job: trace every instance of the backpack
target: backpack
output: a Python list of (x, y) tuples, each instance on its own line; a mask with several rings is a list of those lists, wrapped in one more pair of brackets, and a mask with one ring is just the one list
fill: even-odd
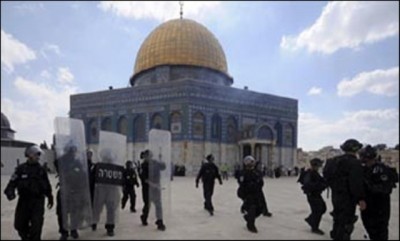
[(299, 177), (297, 181), (299, 183), (303, 185), (304, 185), (304, 180), (305, 176), (308, 171), (304, 170), (301, 170)]
[(310, 170), (305, 170), (307, 171), (302, 171), (298, 180), (298, 182), (302, 185), (301, 188), (305, 194), (310, 193), (311, 191), (308, 184), (309, 184), (311, 180), (310, 177)]
[(337, 157), (332, 157), (334, 158), (327, 159), (326, 163), (323, 169), (323, 176), (327, 182), (328, 186), (332, 188), (337, 178), (338, 166), (340, 159)]

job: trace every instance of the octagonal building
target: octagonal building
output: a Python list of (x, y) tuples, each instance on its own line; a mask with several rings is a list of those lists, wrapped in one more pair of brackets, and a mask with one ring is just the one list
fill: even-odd
[(168, 130), (172, 133), (172, 161), (176, 164), (185, 166), (188, 174), (197, 173), (205, 156), (211, 153), (215, 156), (216, 164), (227, 163), (231, 168), (245, 156), (251, 154), (269, 168), (280, 166), (291, 168), (296, 161), (297, 137), (298, 103), (296, 99), (288, 98), (231, 87), (234, 79), (229, 75), (227, 61), (223, 50), (218, 40), (206, 27), (192, 20), (186, 19), (174, 19), (161, 24), (151, 32), (142, 44), (137, 54), (133, 72), (130, 81), (131, 87), (71, 95), (70, 100), (70, 117), (82, 119), (85, 125), (86, 140), (91, 148), (97, 149), (99, 134), (99, 129), (121, 133), (127, 136), (127, 160), (139, 160), (139, 155), (147, 146), (149, 130), (153, 128)]

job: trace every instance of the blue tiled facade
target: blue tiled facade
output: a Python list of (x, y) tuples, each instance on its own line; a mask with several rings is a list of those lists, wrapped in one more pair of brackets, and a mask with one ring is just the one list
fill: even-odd
[[(152, 79), (151, 74), (147, 73), (145, 80), (138, 78), (130, 81), (143, 83), (132, 87), (72, 95), (70, 99), (70, 117), (82, 119), (85, 125), (87, 144), (97, 145), (99, 129), (107, 130), (126, 134), (128, 143), (134, 146), (139, 143), (146, 143), (148, 139), (148, 133), (151, 128), (171, 130), (173, 143), (187, 141), (194, 143), (216, 143), (229, 145), (235, 148), (241, 141), (249, 139), (265, 141), (271, 141), (276, 149), (282, 148), (297, 149), (297, 135), (298, 103), (295, 99), (260, 93), (254, 91), (234, 88), (227, 85), (230, 78), (218, 75), (215, 79), (219, 80), (219, 84), (194, 78), (187, 74), (183, 74), (178, 78), (157, 76)], [(180, 67), (183, 72), (190, 73), (191, 68)], [(170, 70), (169, 74), (175, 72)], [(212, 72), (209, 76), (213, 76)]]

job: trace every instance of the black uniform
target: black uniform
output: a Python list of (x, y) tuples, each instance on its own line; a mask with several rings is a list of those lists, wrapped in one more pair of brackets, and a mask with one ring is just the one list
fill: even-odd
[(242, 206), (245, 213), (244, 217), (247, 223), (247, 228), (255, 230), (255, 220), (263, 211), (264, 205), (262, 188), (264, 184), (262, 174), (259, 170), (255, 169), (248, 169), (244, 168), (238, 175), (239, 189), (238, 187), (237, 193), (238, 197), (244, 201)]
[(87, 158), (87, 164), (89, 179), (89, 184), (90, 192), (91, 202), (93, 206), (94, 190), (95, 186), (95, 182), (94, 165), (92, 159)]
[(220, 184), (222, 184), (222, 180), (218, 168), (213, 162), (207, 161), (203, 163), (196, 178), (196, 186), (198, 186), (198, 183), (200, 179), (201, 178), (203, 185), (203, 195), (205, 200), (204, 204), (204, 208), (209, 211), (212, 216), (214, 209), (212, 202), (212, 197), (214, 189), (215, 180), (216, 178), (218, 179)]
[(359, 160), (353, 154), (344, 154), (334, 158), (327, 162), (324, 168), (324, 177), (326, 172), (325, 168), (334, 166), (332, 176), (327, 178), (328, 182), (332, 189), (333, 219), (334, 221), (333, 228), (330, 234), (334, 240), (349, 240), (352, 232), (354, 228), (354, 224), (358, 218), (355, 214), (357, 204), (360, 200), (364, 200), (365, 196), (363, 184), (363, 169)]
[(364, 176), (365, 184), (367, 209), (361, 212), (362, 222), (371, 240), (388, 240), (388, 228), (390, 216), (390, 195), (394, 187), (396, 182), (398, 182), (398, 175), (395, 169), (389, 167), (382, 163), (378, 162), (369, 167), (364, 165)]
[[(267, 200), (266, 200), (264, 192), (262, 192), (262, 196), (261, 197), (263, 205), (262, 214), (265, 216), (271, 217), (272, 215), (273, 214), (269, 212), (267, 204)], [(260, 162), (257, 162), (256, 167), (262, 175), (263, 178), (265, 176), (264, 171), (265, 165), (263, 168)], [(243, 210), (243, 208), (240, 209)]]
[(326, 205), (321, 195), (322, 191), (328, 186), (324, 178), (315, 170), (310, 169), (304, 173), (304, 178), (301, 183), (303, 184), (302, 188), (304, 192), (307, 196), (307, 200), (310, 206), (311, 210), (311, 214), (305, 219), (307, 223), (311, 226), (313, 232), (319, 230), (319, 226), (321, 219), (322, 215), (326, 212)]
[[(57, 193), (57, 197), (56, 213), (58, 218), (59, 232), (61, 235), (61, 239), (65, 239), (70, 235), (66, 227), (70, 228), (72, 237), (75, 238), (79, 237), (77, 230), (82, 225), (84, 218), (84, 214), (83, 210), (85, 207), (86, 193), (82, 187), (83, 184), (90, 175), (90, 171), (85, 170), (81, 164), (80, 160), (76, 159), (75, 154), (71, 153), (67, 153), (54, 162), (57, 170), (57, 171), (62, 178), (61, 183), (57, 183), (60, 188)], [(63, 171), (60, 175), (59, 168), (59, 162), (63, 163)], [(62, 206), (66, 204), (66, 208)]]
[(134, 187), (136, 185), (138, 188), (139, 184), (137, 179), (137, 175), (135, 169), (131, 168), (126, 168), (123, 173), (124, 179), (123, 191), (122, 204), (122, 208), (124, 208), (129, 198), (130, 198), (130, 209), (132, 212), (136, 212), (135, 207), (136, 199), (136, 195)]
[(53, 202), (52, 190), (51, 187), (46, 170), (37, 162), (32, 163), (30, 162), (26, 162), (17, 167), (8, 184), (4, 192), (9, 199), (15, 197), (15, 189), (18, 190), (19, 197), (15, 213), (15, 217), (14, 226), (22, 240), (40, 240), (44, 219), (44, 214), (45, 196), (49, 197), (49, 202)]

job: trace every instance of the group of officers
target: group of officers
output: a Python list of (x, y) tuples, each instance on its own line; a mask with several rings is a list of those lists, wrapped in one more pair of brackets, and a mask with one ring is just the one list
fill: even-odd
[[(330, 233), (330, 237), (335, 240), (350, 240), (354, 225), (358, 218), (355, 214), (357, 204), (360, 208), (362, 222), (371, 240), (387, 240), (390, 214), (390, 195), (398, 180), (398, 175), (395, 169), (389, 167), (377, 159), (377, 151), (369, 145), (365, 147), (355, 139), (349, 139), (340, 146), (344, 154), (327, 160), (323, 169), (323, 176), (318, 172), (324, 161), (317, 158), (310, 160), (310, 169), (300, 174), (299, 181), (310, 205), (311, 213), (305, 220), (310, 226), (313, 233), (323, 235), (324, 233), (319, 227), (322, 215), (326, 212), (326, 205), (321, 195), (325, 189), (330, 188), (332, 192), (332, 201), (333, 209), (330, 213), (333, 218), (333, 227)], [(44, 217), (44, 208), (45, 196), (48, 200), (48, 209), (52, 208), (54, 201), (52, 190), (46, 170), (40, 165), (39, 161), (42, 151), (36, 144), (25, 149), (27, 161), (17, 167), (4, 192), (8, 199), (12, 200), (16, 197), (15, 190), (17, 188), (19, 197), (15, 213), (14, 226), (22, 240), (40, 240)], [(123, 195), (121, 203), (122, 210), (130, 197), (130, 212), (136, 212), (135, 205), (136, 196), (134, 186), (139, 187), (136, 170), (138, 171), (142, 186), (142, 194), (144, 206), (140, 217), (143, 225), (147, 225), (150, 202), (154, 203), (156, 212), (156, 224), (158, 229), (162, 231), (166, 229), (162, 216), (162, 206), (159, 188), (153, 188), (160, 183), (160, 171), (165, 170), (165, 163), (157, 162), (149, 164), (152, 160), (151, 152), (147, 150), (141, 153), (142, 163), (134, 168), (131, 161), (127, 161), (123, 176)], [(234, 174), (238, 184), (237, 195), (243, 202), (241, 209), (247, 227), (250, 232), (257, 232), (255, 221), (260, 215), (273, 216), (268, 210), (263, 190), (264, 181), (262, 171), (258, 166), (259, 162), (250, 155), (243, 158), (243, 168)], [(222, 181), (218, 168), (214, 162), (214, 157), (210, 154), (203, 163), (195, 180), (197, 188), (200, 178), (203, 183), (204, 207), (212, 216), (214, 211), (212, 200), (215, 178), (222, 186)], [(58, 191), (57, 198), (57, 212), (61, 235), (60, 239), (66, 239), (70, 235), (74, 238), (79, 238), (77, 228), (71, 228), (70, 233), (62, 227), (61, 210)], [(90, 196), (93, 203), (94, 187), (93, 171), (95, 166), (92, 161), (93, 152), (88, 150), (87, 155), (90, 189)], [(149, 182), (149, 165), (157, 168), (156, 183)], [(106, 223), (106, 229), (109, 236), (114, 236), (115, 223)], [(96, 224), (92, 223), (92, 229), (96, 231)], [(154, 198), (149, 201), (149, 196)]]
[(333, 227), (330, 233), (330, 237), (334, 240), (350, 240), (354, 225), (358, 218), (356, 214), (356, 207), (358, 204), (361, 214), (361, 219), (364, 227), (368, 235), (371, 240), (388, 240), (388, 228), (390, 216), (390, 195), (398, 180), (398, 174), (395, 168), (390, 167), (380, 161), (377, 157), (377, 150), (370, 145), (363, 146), (361, 143), (354, 139), (347, 139), (340, 147), (344, 154), (335, 157), (327, 160), (323, 168), (322, 177), (318, 171), (324, 162), (318, 158), (310, 159), (310, 164), (311, 168), (301, 174), (298, 181), (302, 184), (302, 188), (307, 197), (311, 209), (311, 213), (305, 220), (310, 226), (313, 233), (323, 235), (324, 233), (319, 227), (322, 215), (326, 212), (326, 205), (321, 195), (325, 189), (330, 188), (332, 193), (331, 198), (333, 209), (330, 213), (333, 219)]
[[(152, 158), (152, 153), (149, 149), (141, 152), (140, 157), (142, 161), (139, 166), (134, 167), (132, 161), (127, 161), (122, 173), (122, 197), (121, 204), (116, 206), (114, 201), (119, 200), (111, 191), (112, 186), (108, 186), (108, 190), (96, 188), (98, 172), (101, 164), (92, 162), (93, 150), (87, 149), (87, 163), (86, 167), (76, 158), (77, 150), (76, 146), (70, 146), (64, 155), (54, 161), (55, 166), (58, 173), (59, 181), (56, 186), (58, 189), (56, 197), (56, 212), (60, 236), (60, 240), (66, 240), (70, 236), (75, 239), (79, 238), (78, 229), (82, 228), (84, 222), (90, 222), (92, 230), (96, 231), (100, 213), (105, 205), (106, 209), (106, 222), (105, 226), (108, 236), (114, 236), (116, 211), (120, 206), (123, 210), (130, 198), (130, 212), (136, 212), (135, 206), (136, 200), (135, 186), (139, 187), (138, 175), (142, 185), (142, 195), (144, 206), (140, 218), (143, 226), (148, 226), (147, 220), (151, 203), (154, 203), (156, 214), (156, 221), (157, 229), (162, 231), (166, 229), (163, 219), (160, 186), (160, 172), (166, 168), (165, 164)], [(16, 199), (16, 189), (19, 196), (15, 212), (14, 227), (22, 240), (41, 240), (41, 236), (44, 219), (44, 206), (46, 196), (48, 200), (48, 210), (54, 206), (54, 199), (51, 186), (46, 169), (39, 162), (42, 151), (36, 144), (25, 149), (26, 162), (17, 166), (4, 192), (8, 200)], [(93, 218), (87, 220), (87, 216), (92, 217), (92, 214), (86, 215), (87, 209), (84, 205), (91, 205), (93, 209)], [(90, 193), (84, 192), (85, 181), (89, 183)], [(86, 203), (85, 195), (90, 196), (90, 204)], [(59, 175), (63, 172), (62, 179)], [(118, 192), (121, 189), (114, 189)]]

